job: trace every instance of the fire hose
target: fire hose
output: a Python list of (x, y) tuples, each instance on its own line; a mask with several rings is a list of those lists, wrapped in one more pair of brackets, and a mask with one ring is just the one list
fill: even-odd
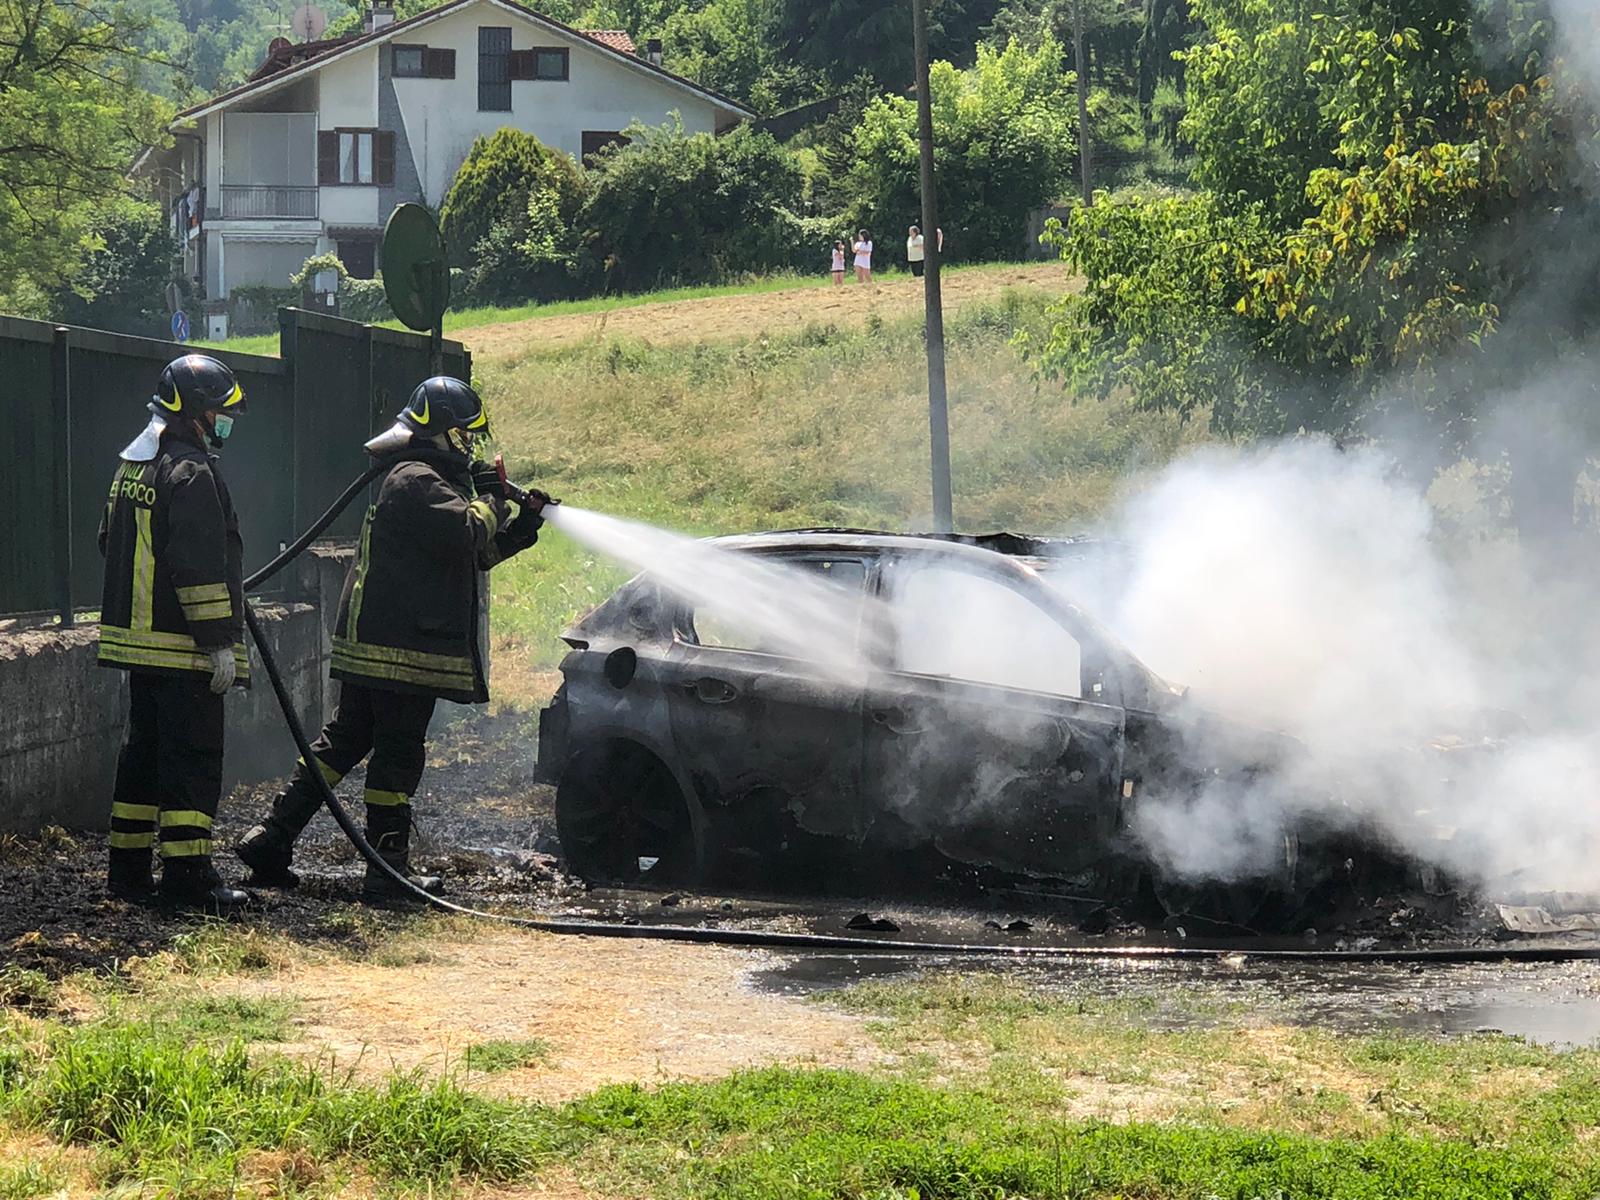
[[(555, 934), (666, 941), (776, 950), (843, 951), (857, 954), (1026, 960), (1217, 961), (1239, 957), (1278, 962), (1329, 963), (1455, 964), (1505, 961), (1552, 962), (1600, 959), (1600, 945), (1429, 947), (1386, 949), (1281, 948), (1253, 950), (1245, 946), (1043, 946), (890, 940), (813, 933), (678, 925), (648, 925), (503, 914), (463, 906), (419, 887), (389, 863), (373, 848), (320, 770), (307, 772), (337, 825), (364, 859), (418, 901), (449, 913)], [(355, 480), (301, 536), (244, 581), (247, 589), (257, 588), (301, 554), (369, 484), (391, 469), (393, 463), (380, 461)], [(311, 744), (253, 608), (246, 599), (243, 617), (261, 655), (263, 666), (299, 755), (308, 765), (313, 759)], [(534, 497), (507, 481), (502, 460), (495, 461), (507, 496), (524, 504)]]

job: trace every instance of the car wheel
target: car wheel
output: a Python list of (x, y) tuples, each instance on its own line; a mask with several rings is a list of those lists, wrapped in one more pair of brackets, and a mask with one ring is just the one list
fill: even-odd
[(698, 881), (703, 871), (704, 847), (701, 826), (668, 767), (650, 751), (631, 742), (616, 741), (585, 749), (573, 757), (557, 786), (556, 826), (564, 854), (572, 871), (589, 882), (683, 886)]

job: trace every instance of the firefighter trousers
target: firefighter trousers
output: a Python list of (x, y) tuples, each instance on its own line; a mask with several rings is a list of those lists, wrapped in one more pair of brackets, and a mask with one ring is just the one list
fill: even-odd
[(431, 696), (397, 693), (341, 682), (335, 715), (312, 746), (314, 765), (300, 761), (286, 790), (277, 798), (268, 824), (281, 840), (291, 844), (321, 805), (321, 796), (309, 771), (318, 768), (333, 787), (370, 753), (365, 786), (368, 837), (378, 849), (404, 853), (408, 845), (412, 801), (425, 767), (427, 733), (437, 700)]
[(162, 859), (208, 859), (212, 851), (212, 827), (221, 797), (224, 739), (224, 698), (210, 692), (208, 676), (130, 672), (130, 714), (125, 744), (120, 755), (112, 803), (110, 844), (114, 866), (121, 864), (135, 870), (147, 869), (158, 831)]

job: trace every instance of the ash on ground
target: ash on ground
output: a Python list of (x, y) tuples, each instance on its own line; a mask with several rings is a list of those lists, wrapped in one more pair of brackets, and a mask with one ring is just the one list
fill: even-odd
[[(1043, 888), (976, 886), (969, 877), (935, 877), (913, 894), (874, 893), (872, 880), (840, 876), (825, 894), (775, 896), (758, 890), (675, 892), (591, 889), (562, 870), (551, 789), (534, 782), (536, 731), (531, 714), (451, 708), (435, 725), (428, 767), (416, 800), (415, 865), (445, 875), (448, 897), (459, 904), (510, 913), (643, 924), (759, 929), (844, 935), (864, 912), (884, 933), (861, 933), (904, 941), (1017, 945), (1194, 945), (1218, 941), (1216, 932), (1126, 907), (1084, 909)], [(104, 834), (50, 831), (34, 837), (0, 836), (0, 951), (6, 962), (58, 975), (78, 969), (115, 970), (120, 961), (169, 949), (177, 937), (195, 930), (202, 919), (109, 899), (103, 885), (106, 856)], [(308, 826), (297, 852), (298, 890), (256, 890), (254, 905), (237, 919), (250, 927), (361, 950), (372, 935), (405, 922), (406, 913), (373, 910), (356, 922), (365, 865), (325, 811)], [(1360, 896), (1287, 937), (1246, 940), (1252, 948), (1381, 949), (1490, 943), (1504, 934), (1491, 909), (1464, 895), (1374, 895)], [(242, 883), (245, 873), (229, 848), (268, 809), (280, 784), (237, 789), (225, 798), (216, 823), (217, 865), (230, 880)], [(362, 773), (358, 768), (338, 791), (359, 820)]]
[[(472, 906), (524, 911), (564, 905), (584, 890), (558, 869), (551, 790), (533, 783), (535, 729), (528, 713), (457, 710), (458, 715), (437, 718), (426, 771), (415, 804), (414, 862), (446, 875), (451, 900)], [(120, 961), (169, 949), (176, 937), (195, 930), (203, 918), (111, 900), (105, 892), (105, 834), (49, 830), (37, 836), (0, 835), (0, 961), (57, 974), (84, 968), (114, 971)], [(253, 890), (254, 904), (239, 920), (255, 927), (311, 941), (362, 942), (370, 931), (403, 923), (406, 913), (374, 910), (372, 922), (350, 922), (349, 912), (359, 901), (365, 865), (325, 809), (310, 823), (297, 848), (295, 867), (303, 879), (297, 890)], [(224, 798), (214, 828), (217, 867), (231, 882), (242, 883), (247, 872), (230, 851), (233, 843), (268, 811), (282, 782), (235, 789)], [(337, 792), (359, 822), (364, 769), (356, 769)]]

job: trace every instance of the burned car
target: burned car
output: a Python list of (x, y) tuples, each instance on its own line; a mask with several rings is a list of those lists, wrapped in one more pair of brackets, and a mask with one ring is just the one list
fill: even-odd
[(571, 868), (588, 880), (680, 886), (717, 877), (802, 889), (850, 868), (886, 885), (895, 875), (966, 874), (1050, 882), (1064, 894), (1111, 902), (1144, 895), (1169, 910), (1248, 927), (1270, 905), (1288, 913), (1332, 872), (1349, 866), (1343, 847), (1313, 828), (1274, 833), (1272, 846), (1226, 884), (1165, 874), (1136, 833), (1142, 804), (1180, 802), (1214, 789), (1250, 789), (1291, 749), (1288, 739), (1193, 710), (1182, 689), (1159, 678), (1047, 576), (1052, 565), (1095, 548), (1088, 543), (1021, 538), (908, 536), (845, 530), (805, 530), (714, 539), (706, 545), (749, 564), (793, 599), (785, 622), (749, 612), (771, 596), (719, 595), (719, 584), (674, 589), (648, 573), (636, 577), (567, 631), (562, 685), (540, 718), (539, 777), (555, 786), (558, 835)]

